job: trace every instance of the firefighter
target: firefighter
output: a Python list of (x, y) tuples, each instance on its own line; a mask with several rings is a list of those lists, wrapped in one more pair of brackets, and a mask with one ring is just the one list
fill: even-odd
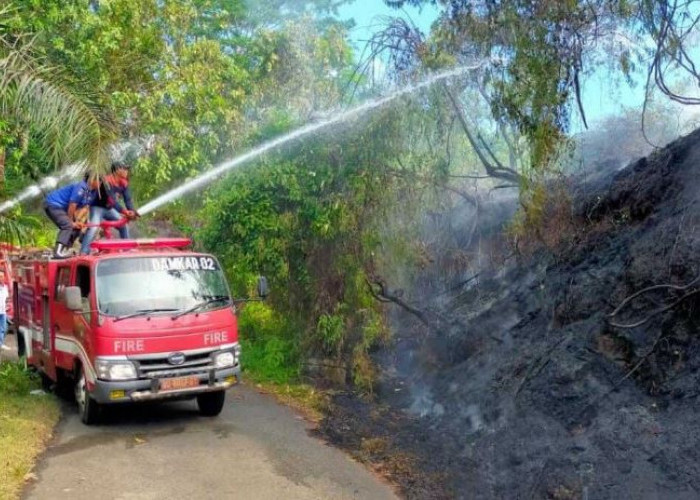
[(82, 181), (68, 185), (50, 192), (47, 196), (44, 203), (44, 209), (47, 215), (59, 228), (54, 249), (54, 257), (59, 258), (67, 257), (68, 253), (80, 231), (85, 226), (79, 219), (81, 212), (92, 204), (99, 188), (99, 179), (87, 173)]
[[(97, 230), (97, 226), (102, 220), (119, 221), (124, 217), (132, 221), (140, 215), (134, 208), (128, 183), (128, 178), (130, 166), (122, 162), (113, 162), (111, 168), (111, 174), (104, 177), (100, 185), (99, 192), (90, 207), (90, 217), (89, 221), (91, 225), (84, 236), (81, 243), (81, 254), (89, 254), (90, 243), (94, 240)], [(120, 236), (123, 240), (129, 237), (128, 227), (125, 225), (118, 228)], [(119, 201), (121, 197), (123, 204)]]

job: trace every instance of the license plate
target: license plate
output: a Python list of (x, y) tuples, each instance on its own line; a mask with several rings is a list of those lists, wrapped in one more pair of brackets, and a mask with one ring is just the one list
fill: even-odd
[(163, 391), (176, 390), (184, 389), (199, 386), (199, 378), (195, 376), (196, 377), (187, 377), (171, 378), (161, 379), (159, 389)]

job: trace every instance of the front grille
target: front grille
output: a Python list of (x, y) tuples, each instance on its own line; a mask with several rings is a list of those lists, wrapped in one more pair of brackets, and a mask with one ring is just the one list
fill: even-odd
[(168, 362), (168, 358), (173, 353), (167, 353), (160, 355), (153, 355), (146, 357), (136, 357), (132, 358), (137, 367), (139, 378), (153, 378), (187, 376), (207, 373), (215, 367), (211, 355), (214, 350), (210, 351), (193, 353), (189, 354), (185, 353), (185, 362), (179, 365), (173, 365)]

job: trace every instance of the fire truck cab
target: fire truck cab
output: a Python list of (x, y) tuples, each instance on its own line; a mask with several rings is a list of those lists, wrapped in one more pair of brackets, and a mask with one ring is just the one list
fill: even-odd
[[(207, 416), (219, 415), (223, 407), (226, 389), (238, 383), (240, 374), (238, 333), (235, 310), (223, 272), (215, 256), (185, 250), (190, 240), (173, 238), (149, 240), (105, 240), (93, 242), (93, 254), (57, 260), (41, 254), (21, 255), (14, 259), (12, 297), (20, 354), (46, 378), (59, 386), (73, 387), (81, 419), (86, 424), (95, 423), (103, 406), (119, 403), (178, 398), (196, 398), (200, 413)], [(264, 282), (258, 292), (264, 297), (267, 288)]]

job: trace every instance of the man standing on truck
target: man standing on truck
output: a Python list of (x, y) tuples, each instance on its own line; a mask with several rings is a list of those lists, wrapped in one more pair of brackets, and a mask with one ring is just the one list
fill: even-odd
[(0, 270), (0, 349), (5, 350), (10, 350), (10, 348), (4, 344), (4, 340), (6, 332), (7, 327), (6, 304), (9, 294), (8, 288), (5, 282), (5, 277), (4, 273)]
[(78, 220), (80, 209), (90, 206), (96, 197), (99, 181), (97, 177), (87, 173), (82, 181), (68, 185), (50, 192), (47, 196), (44, 203), (44, 209), (47, 215), (59, 229), (53, 255), (57, 258), (65, 258), (84, 224)]
[[(90, 207), (90, 217), (89, 221), (90, 225), (81, 243), (81, 254), (89, 254), (90, 243), (94, 240), (98, 225), (102, 220), (118, 221), (125, 217), (130, 221), (138, 217), (138, 213), (134, 208), (128, 181), (130, 165), (122, 162), (113, 162), (110, 175), (105, 176), (100, 185), (99, 192)], [(125, 225), (118, 228), (120, 236), (123, 240), (129, 237), (128, 227)], [(123, 199), (123, 205), (119, 199)]]

